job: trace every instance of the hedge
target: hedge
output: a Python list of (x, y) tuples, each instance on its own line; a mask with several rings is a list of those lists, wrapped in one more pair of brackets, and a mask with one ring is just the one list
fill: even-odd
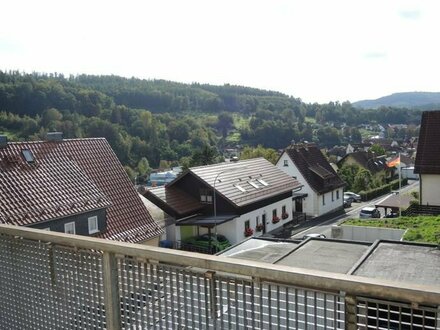
[[(361, 197), (362, 201), (367, 201), (372, 199), (383, 195), (399, 188), (399, 180), (397, 179), (398, 180), (394, 180), (387, 184), (377, 188), (372, 189), (367, 191), (362, 191), (358, 193)], [(400, 181), (402, 181), (401, 185), (404, 186), (408, 184), (408, 179), (404, 178)]]

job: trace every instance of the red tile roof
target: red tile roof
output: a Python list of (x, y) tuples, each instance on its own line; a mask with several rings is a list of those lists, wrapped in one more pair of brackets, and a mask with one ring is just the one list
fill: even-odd
[(344, 182), (337, 174), (319, 149), (313, 144), (307, 145), (295, 145), (288, 147), (285, 151), (289, 157), (298, 169), (312, 189), (318, 193), (321, 194), (346, 186)]
[(440, 174), (440, 111), (431, 111), (427, 112), (423, 112), (420, 131), (415, 163), (415, 173), (426, 174)]
[[(143, 204), (119, 161), (107, 141), (101, 137), (91, 139), (76, 139), (51, 142), (13, 142), (0, 149), (0, 176), (2, 200), (7, 198), (8, 202), (1, 203), (0, 211), (5, 216), (21, 225), (49, 218), (56, 214), (62, 216), (108, 206), (107, 211), (107, 230), (99, 237), (110, 239), (132, 242), (139, 242), (156, 237), (163, 232), (155, 222)], [(30, 150), (35, 160), (33, 164), (27, 163), (22, 154), (23, 149)], [(71, 207), (74, 202), (75, 206)]]
[(190, 195), (185, 193), (178, 188), (173, 186), (165, 188), (165, 185), (160, 187), (152, 188), (144, 191), (143, 196), (152, 202), (161, 206), (168, 214), (178, 217), (188, 215), (200, 210), (204, 207), (198, 200), (194, 198)]

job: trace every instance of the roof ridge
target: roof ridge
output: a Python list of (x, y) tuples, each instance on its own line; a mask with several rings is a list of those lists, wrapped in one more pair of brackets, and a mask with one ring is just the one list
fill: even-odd
[(263, 159), (267, 161), (264, 157), (260, 156), (261, 157), (252, 158), (241, 160), (234, 162), (224, 162), (206, 165), (202, 165), (191, 167), (189, 169), (190, 171), (194, 169), (205, 168), (220, 166), (231, 165), (235, 165), (253, 161), (257, 160), (261, 160)]
[(50, 143), (70, 142), (77, 141), (82, 141), (101, 140), (106, 140), (106, 138), (104, 137), (90, 137), (86, 138), (76, 138), (64, 139), (57, 141), (42, 140), (30, 141), (8, 141), (8, 145), (16, 145), (23, 144), (21, 145), (31, 144)]

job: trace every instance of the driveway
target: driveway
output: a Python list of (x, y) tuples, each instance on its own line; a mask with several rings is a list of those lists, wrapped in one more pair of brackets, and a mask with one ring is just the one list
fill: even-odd
[[(320, 221), (322, 222), (317, 223), (312, 220), (301, 224), (293, 228), (291, 232), (291, 239), (302, 239), (304, 235), (312, 233), (323, 234), (328, 238), (332, 237), (331, 236), (331, 227), (340, 223), (347, 219), (354, 218), (358, 218), (360, 210), (364, 207), (369, 206), (373, 206), (379, 203), (394, 194), (387, 194), (366, 202), (356, 203), (352, 203), (351, 207), (345, 209), (345, 214), (340, 215), (329, 218), (331, 219)], [(415, 189), (419, 187), (419, 181), (415, 181), (402, 188), (401, 193), (402, 194)]]

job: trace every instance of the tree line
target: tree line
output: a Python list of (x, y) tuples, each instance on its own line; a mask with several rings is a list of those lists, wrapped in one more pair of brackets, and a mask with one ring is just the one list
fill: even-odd
[[(16, 140), (42, 139), (48, 131), (63, 131), (65, 138), (88, 137), (106, 137), (122, 163), (132, 168), (137, 168), (142, 158), (146, 158), (152, 167), (168, 164), (184, 163), (189, 165), (203, 162), (203, 153), (213, 155), (212, 159), (221, 156), (221, 150), (228, 145), (239, 144), (255, 147), (259, 145), (277, 149), (283, 148), (293, 141), (313, 141), (323, 146), (333, 146), (345, 141), (360, 142), (361, 136), (356, 126), (362, 123), (389, 123), (418, 124), (420, 120), (420, 111), (392, 108), (373, 110), (357, 110), (349, 103), (307, 104), (296, 98), (281, 93), (240, 86), (225, 85), (221, 86), (194, 83), (186, 84), (162, 80), (147, 80), (114, 76), (100, 76), (82, 75), (65, 77), (59, 74), (26, 74), (14, 71), (6, 72), (0, 71), (0, 130)], [(227, 139), (232, 131), (239, 135), (238, 141), (231, 142)]]

